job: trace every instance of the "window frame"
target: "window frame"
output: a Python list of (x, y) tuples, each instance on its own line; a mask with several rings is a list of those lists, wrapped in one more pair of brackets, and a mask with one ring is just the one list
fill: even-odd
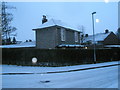
[(65, 41), (66, 39), (66, 32), (64, 28), (61, 28), (61, 41)]
[(74, 34), (75, 42), (76, 42), (80, 41), (78, 39), (78, 32), (75, 31)]

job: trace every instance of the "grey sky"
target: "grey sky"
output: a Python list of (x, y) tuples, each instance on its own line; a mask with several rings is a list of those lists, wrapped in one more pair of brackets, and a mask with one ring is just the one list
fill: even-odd
[(95, 23), (95, 33), (100, 33), (104, 32), (105, 29), (108, 29), (114, 32), (116, 32), (116, 31), (118, 27), (118, 3), (116, 2), (111, 2), (107, 3), (101, 2), (10, 2), (8, 4), (16, 7), (17, 8), (16, 10), (12, 10), (13, 16), (14, 14), (14, 19), (12, 25), (13, 25), (19, 30), (15, 31), (17, 32), (17, 39), (20, 40), (25, 41), (26, 39), (30, 39), (35, 40), (35, 34), (33, 30), (31, 29), (38, 28), (41, 23), (42, 17), (42, 15), (47, 15), (48, 20), (52, 18), (63, 21), (64, 22), (68, 24), (76, 26), (83, 25), (85, 28), (85, 33), (92, 34), (92, 28), (91, 13), (95, 11), (98, 13), (95, 15), (95, 19), (100, 19), (100, 21), (99, 23)]

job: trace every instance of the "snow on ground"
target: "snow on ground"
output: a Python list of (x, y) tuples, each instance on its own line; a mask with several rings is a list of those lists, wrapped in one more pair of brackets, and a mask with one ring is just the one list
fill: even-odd
[[(93, 69), (80, 71), (72, 72), (60, 73), (44, 74), (34, 74), (18, 75), (2, 75), (3, 80), (2, 83), (2, 87), (5, 88), (118, 88), (118, 66), (110, 66), (112, 67), (108, 67)], [(49, 82), (45, 83), (42, 81), (51, 81)]]
[[(61, 67), (35, 67), (25, 66), (7, 65), (2, 65), (3, 71), (3, 73), (18, 72), (18, 73), (23, 72), (34, 72), (34, 74), (26, 74), (8, 75), (2, 75), (2, 87), (5, 88), (118, 88), (118, 66), (114, 66), (101, 68), (78, 71), (70, 72), (59, 73), (41, 74), (36, 74), (37, 72), (40, 73), (38, 72), (58, 71), (62, 71), (73, 70), (82, 68), (95, 67), (101, 66), (114, 64), (118, 64), (117, 60), (116, 62), (110, 62), (94, 64), (80, 65), (71, 66)], [(51, 82), (44, 83), (44, 81), (49, 81)]]
[(102, 66), (114, 64), (118, 64), (118, 61), (113, 61), (115, 62), (107, 62), (103, 63), (93, 64), (79, 65), (72, 66), (58, 67), (39, 67), (27, 66), (23, 66), (9, 65), (2, 65), (2, 73), (43, 73), (48, 72), (61, 71), (65, 71), (79, 69), (87, 68), (94, 67)]

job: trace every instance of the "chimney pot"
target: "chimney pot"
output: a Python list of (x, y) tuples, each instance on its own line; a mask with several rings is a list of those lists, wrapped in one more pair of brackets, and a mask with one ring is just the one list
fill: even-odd
[(85, 37), (88, 37), (88, 34), (85, 34)]
[(109, 30), (107, 29), (106, 28), (105, 33), (109, 33)]
[(44, 15), (43, 14), (42, 24), (46, 22), (47, 22), (46, 16)]

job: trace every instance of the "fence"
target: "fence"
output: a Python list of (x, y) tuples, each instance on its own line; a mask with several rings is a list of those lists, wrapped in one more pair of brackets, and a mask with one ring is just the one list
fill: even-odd
[[(7, 64), (24, 65), (31, 65), (48, 66), (55, 66), (70, 65), (81, 64), (88, 63), (92, 63), (94, 62), (93, 55), (93, 49), (45, 49), (29, 48), (6, 48), (2, 49), (2, 62), (3, 64)], [(120, 59), (120, 49), (96, 49), (96, 54), (97, 62), (104, 62), (111, 61), (115, 61)], [(32, 63), (32, 58), (35, 57), (37, 58), (37, 63)]]

